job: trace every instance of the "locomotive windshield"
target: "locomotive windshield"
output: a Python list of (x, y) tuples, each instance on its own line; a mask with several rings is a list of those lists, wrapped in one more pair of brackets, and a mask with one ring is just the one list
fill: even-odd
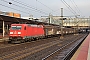
[(22, 26), (11, 26), (11, 29), (14, 30), (21, 30)]

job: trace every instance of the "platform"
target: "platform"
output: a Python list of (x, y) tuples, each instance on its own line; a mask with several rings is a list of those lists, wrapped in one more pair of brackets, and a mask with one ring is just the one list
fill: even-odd
[(5, 42), (3, 41), (8, 41), (9, 37), (8, 35), (5, 35), (3, 38), (2, 35), (0, 35), (0, 43)]
[(86, 38), (78, 49), (75, 53), (70, 60), (90, 60), (90, 33)]

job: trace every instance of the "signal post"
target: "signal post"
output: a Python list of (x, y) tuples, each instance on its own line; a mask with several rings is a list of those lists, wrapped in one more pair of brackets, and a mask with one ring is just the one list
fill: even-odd
[(60, 39), (63, 39), (63, 8), (61, 8), (61, 34)]

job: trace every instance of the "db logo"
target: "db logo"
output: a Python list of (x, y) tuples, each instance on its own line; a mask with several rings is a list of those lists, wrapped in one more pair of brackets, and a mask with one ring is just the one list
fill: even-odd
[(16, 30), (14, 33), (15, 34), (17, 34)]

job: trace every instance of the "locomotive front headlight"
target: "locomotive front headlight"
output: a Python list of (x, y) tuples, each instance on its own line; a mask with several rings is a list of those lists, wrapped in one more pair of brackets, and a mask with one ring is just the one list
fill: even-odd
[(18, 32), (18, 34), (21, 34), (21, 32)]
[(13, 32), (10, 32), (10, 34), (13, 34)]

